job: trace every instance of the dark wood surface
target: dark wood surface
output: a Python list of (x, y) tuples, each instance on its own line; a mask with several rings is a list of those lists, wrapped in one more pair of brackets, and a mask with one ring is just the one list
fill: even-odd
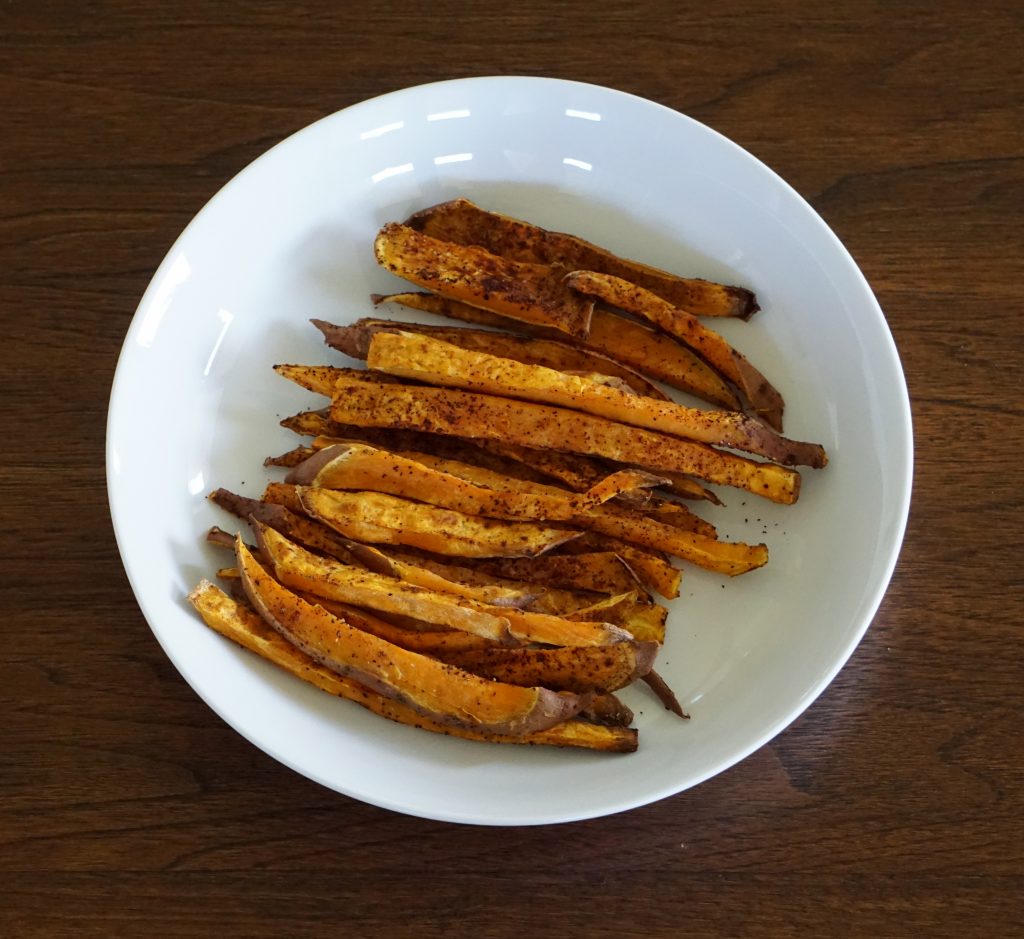
[[(0, 934), (7, 936), (257, 935), (629, 937), (842, 935), (1001, 936), (1024, 935), (1024, 674), (1022, 648), (1021, 508), (1024, 137), (1019, 3), (675, 4), (412, 2), (377, 11), (372, 4), (135, 3), (3, 3), (0, 12), (0, 306), (2, 317), (3, 642), (0, 646)], [(553, 75), (604, 84), (651, 98), (713, 126), (770, 164), (817, 208), (859, 261), (889, 318), (911, 388), (917, 452), (913, 510), (899, 567), (871, 631), (833, 685), (787, 732), (736, 767), (690, 792), (624, 815), (570, 825), (513, 830), (461, 827), (404, 817), (345, 799), (280, 767), (217, 719), (167, 662), (135, 604), (113, 540), (106, 501), (103, 450), (107, 397), (122, 338), (149, 278), (180, 229), (222, 184), (273, 143), (321, 116), (379, 93), (436, 79), (489, 73)]]

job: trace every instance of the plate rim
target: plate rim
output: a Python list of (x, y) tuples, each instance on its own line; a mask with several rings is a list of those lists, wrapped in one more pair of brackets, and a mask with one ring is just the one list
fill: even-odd
[[(750, 151), (703, 122), (659, 102), (615, 88), (575, 80), (526, 75), (485, 75), (442, 80), (404, 87), (355, 102), (323, 116), (280, 139), (223, 183), (194, 214), (172, 243), (151, 276), (131, 318), (117, 358), (108, 397), (105, 431), (105, 466), (108, 507), (119, 556), (137, 604), (158, 644), (185, 682), (218, 717), (253, 746), (300, 775), (349, 798), (406, 815), (447, 822), (498, 827), (520, 827), (568, 823), (619, 814), (678, 795), (728, 771), (781, 734), (815, 703), (849, 661), (874, 621), (891, 582), (904, 543), (912, 496), (914, 468), (913, 420), (905, 372), (888, 321), (861, 268), (843, 242), (808, 201), (782, 177)], [(896, 480), (899, 515), (882, 571), (862, 617), (841, 652), (798, 705), (725, 760), (677, 786), (610, 804), (598, 811), (551, 815), (538, 810), (528, 819), (506, 819), (463, 812), (433, 812), (350, 789), (297, 764), (263, 742), (257, 742), (191, 680), (186, 667), (172, 651), (158, 629), (127, 559), (125, 522), (117, 507), (115, 452), (118, 396), (127, 370), (128, 349), (139, 330), (143, 314), (181, 246), (211, 208), (273, 154), (324, 123), (353, 112), (434, 88), (507, 84), (573, 86), (629, 102), (631, 106), (656, 109), (669, 118), (695, 126), (771, 177), (799, 202), (820, 236), (824, 236), (843, 255), (884, 340), (888, 360), (887, 369), (895, 380), (894, 390), (899, 393), (899, 406), (894, 425), (903, 444), (898, 457), (906, 471)]]

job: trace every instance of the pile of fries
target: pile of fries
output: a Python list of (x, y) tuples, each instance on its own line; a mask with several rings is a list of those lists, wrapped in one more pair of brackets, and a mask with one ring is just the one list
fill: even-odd
[[(678, 277), (614, 255), (588, 242), (489, 212), (459, 198), (382, 227), (373, 246), (380, 265), (427, 290), (374, 298), (488, 328), (429, 326), (375, 318), (342, 327), (314, 319), (329, 346), (367, 366), (278, 365), (275, 371), (330, 402), (281, 421), (309, 441), (265, 463), (289, 471), (257, 500), (219, 489), (210, 496), (217, 505), (249, 523), (255, 542), (214, 527), (207, 540), (234, 552), (233, 563), (217, 572), (225, 590), (204, 579), (189, 597), (208, 626), (312, 684), (401, 723), (474, 740), (632, 752), (639, 744), (632, 713), (615, 692), (642, 680), (668, 708), (684, 716), (673, 693), (653, 668), (665, 637), (667, 609), (653, 597), (677, 598), (682, 574), (670, 557), (731, 576), (765, 565), (768, 547), (720, 540), (713, 526), (679, 500), (718, 504), (710, 485), (735, 487), (785, 505), (797, 501), (801, 479), (796, 464), (820, 469), (828, 462), (823, 447), (782, 437), (783, 398), (760, 372), (697, 316), (751, 317), (758, 306), (748, 290)], [(701, 399), (713, 407), (696, 409), (673, 402), (656, 380)]]

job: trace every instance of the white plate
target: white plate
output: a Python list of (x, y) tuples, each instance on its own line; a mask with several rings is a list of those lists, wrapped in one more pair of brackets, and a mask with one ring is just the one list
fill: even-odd
[[(702, 125), (654, 103), (597, 86), (535, 78), (478, 78), (417, 87), (370, 100), (321, 120), (274, 147), (225, 186), (187, 227), (155, 274), (126, 336), (110, 400), (107, 453), (109, 499), (120, 550), (137, 600), (162, 646), (187, 681), (223, 719), (275, 759), (339, 792), (390, 809), (431, 818), (479, 824), (522, 825), (584, 819), (640, 806), (684, 790), (728, 768), (775, 736), (814, 700), (848, 658), (872, 619), (893, 570), (908, 512), (912, 457), (908, 398), (897, 354), (881, 311), (855, 263), (821, 219), (789, 186), (745, 151)], [(367, 295), (400, 286), (373, 263), (371, 240), (380, 224), (461, 193), (490, 208), (581, 235), (624, 254), (671, 270), (753, 287), (763, 308), (750, 323), (713, 321), (784, 392), (788, 435), (823, 442), (833, 461), (825, 471), (806, 471), (801, 501), (791, 508), (726, 491), (727, 507), (707, 512), (725, 537), (769, 543), (769, 566), (731, 581), (689, 567), (669, 621), (669, 636), (659, 665), (693, 717), (686, 723), (664, 711), (641, 687), (625, 694), (638, 713), (641, 749), (629, 756), (472, 744), (397, 726), (293, 679), (210, 632), (187, 605), (186, 592), (224, 560), (201, 540), (210, 523), (232, 524), (204, 498), (217, 485), (257, 495), (268, 477), (261, 460), (298, 442), (276, 419), (312, 405), (311, 397), (270, 372), (275, 361), (334, 362), (308, 318), (345, 322), (374, 312)]]

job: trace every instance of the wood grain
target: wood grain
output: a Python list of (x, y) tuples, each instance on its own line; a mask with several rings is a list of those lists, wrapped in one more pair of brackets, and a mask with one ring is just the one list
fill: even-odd
[[(0, 648), (0, 934), (7, 936), (268, 935), (609, 937), (866, 935), (1007, 936), (1024, 933), (1024, 658), (1021, 654), (1022, 249), (1024, 245), (1024, 154), (1019, 3), (593, 4), (410, 2), (385, 12), (354, 4), (139, 3), (5, 3), (0, 31), (0, 265), (2, 440), (4, 642)], [(659, 101), (709, 124), (764, 159), (815, 206), (855, 255), (885, 308), (911, 387), (917, 449), (914, 502), (904, 550), (888, 595), (862, 646), (823, 697), (786, 732), (743, 763), (692, 791), (625, 815), (571, 825), (515, 830), (457, 827), (394, 815), (335, 795), (277, 765), (220, 722), (176, 674), (141, 617), (120, 564), (106, 508), (103, 449), (107, 397), (122, 338), (148, 279), (182, 227), (220, 186), (272, 144), (323, 115), (376, 94), (427, 81), (483, 73), (552, 75), (609, 85)]]

